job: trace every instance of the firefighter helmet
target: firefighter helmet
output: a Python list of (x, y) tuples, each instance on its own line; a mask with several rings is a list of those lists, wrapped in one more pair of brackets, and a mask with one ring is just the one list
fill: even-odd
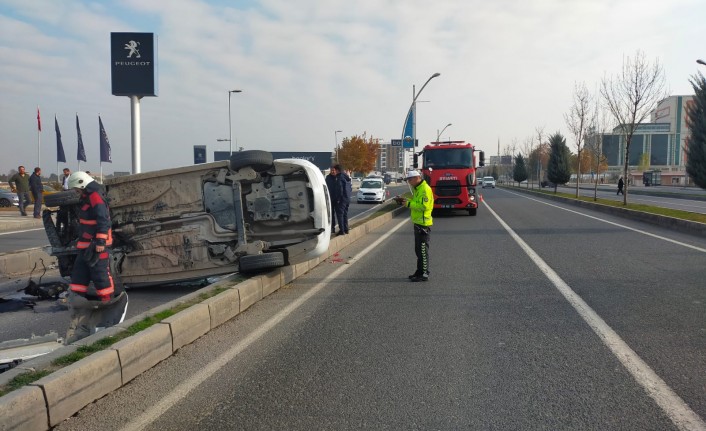
[(90, 183), (94, 181), (94, 180), (90, 175), (85, 172), (78, 171), (71, 174), (68, 179), (68, 188), (74, 188), (83, 189)]

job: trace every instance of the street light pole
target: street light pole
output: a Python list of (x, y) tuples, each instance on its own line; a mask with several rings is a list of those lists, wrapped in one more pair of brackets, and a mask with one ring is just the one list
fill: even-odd
[(229, 157), (232, 156), (232, 132), (231, 101), (231, 94), (234, 93), (239, 93), (243, 91), (238, 89), (237, 89), (235, 90), (230, 90), (228, 91), (229, 107)]
[(436, 141), (439, 142), (441, 134), (443, 134), (443, 133), (448, 127), (452, 126), (452, 123), (449, 123), (441, 130), (442, 131), (437, 133), (437, 137)]
[[(416, 107), (417, 99), (424, 89), (429, 82), (434, 78), (435, 78), (441, 75), (437, 72), (430, 76), (418, 92), (413, 84), (413, 99), (408, 114), (410, 110), (412, 114), (412, 146), (413, 152), (416, 141)], [(403, 143), (403, 153), (405, 151), (405, 156), (403, 160), (404, 169), (406, 173), (407, 163), (406, 150)], [(405, 127), (403, 127), (401, 138), (402, 142), (404, 142), (405, 138)], [(405, 124), (406, 126), (406, 119)]]
[(341, 130), (337, 130), (334, 132), (335, 138), (335, 149), (336, 159), (336, 163), (339, 163), (339, 149), (337, 137), (337, 134), (342, 132)]

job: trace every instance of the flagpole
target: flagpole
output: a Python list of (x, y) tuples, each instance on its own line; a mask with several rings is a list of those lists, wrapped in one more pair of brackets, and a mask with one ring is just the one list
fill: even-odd
[(38, 130), (37, 134), (38, 138), (38, 159), (37, 166), (41, 168), (41, 124), (39, 106), (37, 106), (37, 112)]

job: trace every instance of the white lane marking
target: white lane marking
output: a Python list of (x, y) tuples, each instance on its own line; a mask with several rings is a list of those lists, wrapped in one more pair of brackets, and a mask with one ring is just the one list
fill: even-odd
[[(144, 412), (121, 429), (121, 431), (134, 431), (141, 430), (153, 422), (184, 398), (195, 388), (222, 368), (229, 362), (287, 317), (310, 298), (321, 290), (329, 283), (338, 277), (353, 265), (342, 265), (306, 293), (272, 317), (242, 340), (191, 377), (184, 381), (164, 397), (161, 401)], [(385, 240), (410, 219), (406, 218), (395, 226), (373, 243), (352, 258), (357, 259), (367, 254)]]
[(662, 240), (698, 251), (706, 253), (706, 249), (701, 247), (695, 246), (675, 240), (655, 234), (618, 223), (610, 221), (594, 216), (589, 215), (581, 212), (566, 208), (541, 200), (506, 190), (505, 191), (509, 193), (518, 196), (546, 205), (569, 212), (589, 218), (609, 224)]
[(486, 207), (534, 263), (546, 276), (614, 355), (624, 366), (637, 382), (658, 405), (680, 430), (706, 430), (706, 422), (691, 409), (620, 337), (601, 317), (570, 288), (552, 268), (499, 217), (484, 200)]
[(4, 232), (0, 232), (0, 235), (5, 235), (21, 233), (30, 232), (40, 230), (44, 230), (44, 228), (37, 228), (33, 229), (30, 229), (18, 231)]

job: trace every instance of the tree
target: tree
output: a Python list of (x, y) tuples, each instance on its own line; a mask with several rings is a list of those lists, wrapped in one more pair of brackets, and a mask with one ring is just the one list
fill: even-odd
[(574, 138), (577, 150), (576, 167), (577, 178), (576, 185), (576, 197), (579, 197), (579, 185), (581, 174), (582, 151), (586, 133), (590, 122), (590, 111), (592, 103), (592, 98), (586, 87), (585, 83), (575, 83), (573, 98), (573, 103), (568, 114), (564, 114), (565, 121)]
[(601, 84), (600, 91), (607, 107), (616, 121), (625, 141), (623, 176), (625, 183), (623, 199), (623, 204), (627, 206), (629, 170), (629, 154), (632, 138), (638, 126), (646, 120), (657, 103), (666, 97), (664, 70), (656, 59), (653, 65), (647, 61), (643, 52), (638, 50), (634, 58), (625, 57), (621, 73), (611, 77), (604, 77)]
[(706, 188), (706, 80), (700, 73), (689, 80), (695, 92), (693, 104), (689, 104), (687, 108), (687, 114), (688, 124), (691, 131), (691, 135), (688, 141), (686, 149), (687, 158), (686, 163), (686, 169), (687, 173), (695, 184), (702, 188)]
[(380, 148), (378, 140), (372, 137), (368, 138), (365, 133), (361, 136), (355, 135), (349, 138), (344, 138), (338, 153), (339, 162), (344, 169), (364, 173), (370, 172), (374, 169), (376, 160), (379, 156)]
[(608, 171), (607, 159), (603, 153), (602, 144), (603, 134), (608, 132), (609, 116), (609, 112), (600, 108), (598, 100), (595, 100), (587, 135), (588, 135), (585, 144), (585, 148), (591, 157), (590, 167), (592, 172), (595, 172), (594, 183), (594, 201), (597, 201), (597, 190), (601, 172)]
[(515, 165), (513, 171), (513, 180), (519, 183), (528, 179), (528, 174), (524, 159), (521, 154), (517, 154), (515, 158)]
[(556, 193), (558, 184), (564, 184), (568, 182), (571, 176), (570, 161), (570, 153), (564, 137), (558, 132), (549, 137), (550, 153), (547, 169), (547, 174), (548, 178), (554, 185), (554, 192)]

